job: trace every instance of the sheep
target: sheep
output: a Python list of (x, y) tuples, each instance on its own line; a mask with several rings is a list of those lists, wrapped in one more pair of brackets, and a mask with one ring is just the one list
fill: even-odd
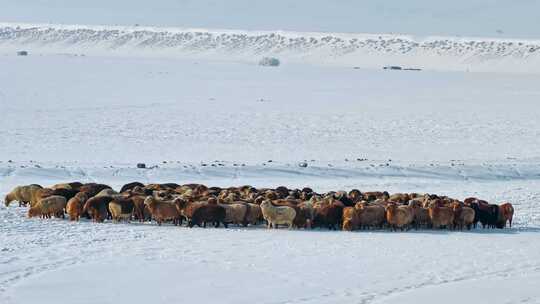
[(429, 209), (429, 214), (433, 228), (437, 228), (439, 229), (445, 226), (446, 228), (451, 229), (454, 223), (454, 211), (449, 207), (444, 206), (442, 200), (438, 199), (430, 204)]
[(15, 187), (12, 191), (5, 196), (4, 203), (7, 208), (12, 201), (18, 201), (20, 206), (26, 206), (28, 203), (37, 202), (37, 194), (42, 188), (41, 186), (33, 184), (34, 185), (19, 186)]
[(183, 219), (190, 221), (194, 213), (197, 208), (208, 203), (207, 201), (195, 201), (194, 202), (192, 198), (179, 198), (175, 200), (175, 205), (180, 215), (180, 226), (182, 223)]
[(64, 217), (64, 209), (66, 206), (66, 199), (61, 196), (49, 196), (49, 197), (41, 199), (36, 205), (31, 207), (28, 211), (28, 217), (34, 217), (39, 215), (43, 218), (51, 218), (52, 215), (55, 215), (57, 217)]
[(85, 192), (88, 194), (89, 198), (93, 197), (101, 191), (105, 189), (111, 189), (111, 187), (107, 185), (103, 184), (91, 183), (87, 183), (80, 187), (79, 191), (81, 192)]
[(503, 228), (505, 227), (507, 222), (509, 222), (509, 226), (512, 227), (513, 216), (514, 214), (514, 209), (511, 203), (505, 202), (500, 205), (499, 208), (498, 226), (499, 228)]
[(313, 207), (313, 204), (309, 201), (304, 201), (298, 205), (299, 213), (301, 215), (297, 215), (295, 219), (295, 225), (300, 228), (303, 227), (307, 228), (311, 228), (315, 217), (315, 211)]
[(358, 224), (360, 229), (365, 229), (373, 227), (378, 228), (382, 228), (382, 227), (386, 220), (385, 213), (385, 207), (378, 205), (368, 205), (368, 202), (363, 201), (356, 204), (355, 208), (357, 211), (358, 220)]
[(361, 190), (355, 189), (351, 189), (353, 190), (349, 191), (347, 195), (350, 200), (355, 204), (363, 200), (363, 194), (359, 191)]
[(245, 221), (250, 224), (255, 225), (261, 221), (262, 219), (262, 213), (261, 208), (259, 205), (251, 203), (246, 203), (248, 210), (246, 215), (246, 219)]
[(248, 211), (248, 207), (244, 204), (238, 203), (230, 203), (226, 204), (217, 204), (220, 206), (224, 208), (226, 212), (225, 221), (229, 224), (234, 224), (247, 226), (246, 216)]
[(287, 206), (292, 208), (295, 210), (296, 214), (295, 218), (293, 222), (293, 226), (297, 228), (311, 228), (313, 221), (315, 213), (313, 209), (313, 205), (309, 202), (303, 202), (300, 200), (290, 198), (288, 199), (279, 199), (272, 202), (275, 206)]
[(174, 202), (158, 200), (151, 196), (150, 196), (145, 199), (144, 203), (148, 208), (151, 213), (152, 217), (156, 221), (159, 226), (161, 226), (162, 222), (168, 220), (172, 220), (174, 225), (178, 225), (180, 222), (180, 217), (181, 217), (180, 213), (177, 209), (176, 205)]
[(463, 227), (466, 227), (468, 231), (469, 230), (471, 229), (474, 221), (475, 215), (475, 211), (471, 208), (458, 203), (453, 203), (452, 207), (454, 214), (454, 227), (463, 230)]
[(330, 201), (332, 202), (315, 205), (315, 216), (313, 222), (313, 227), (326, 227), (331, 230), (337, 230), (336, 226), (341, 227), (341, 222), (343, 215), (343, 209), (344, 205), (339, 201)]
[(402, 230), (407, 229), (412, 222), (414, 218), (414, 214), (412, 208), (408, 206), (399, 206), (395, 203), (389, 203), (386, 208), (386, 219), (388, 223), (391, 227), (394, 232), (398, 228)]
[(393, 202), (400, 204), (403, 204), (409, 201), (410, 199), (410, 198), (409, 194), (405, 193), (396, 193), (389, 196), (388, 201)]
[(223, 224), (226, 229), (228, 226), (226, 219), (226, 211), (224, 207), (213, 203), (207, 203), (209, 204), (204, 204), (195, 209), (190, 220), (189, 219), (188, 225), (191, 229), (195, 225), (201, 227), (201, 223), (205, 228), (207, 223), (213, 223), (215, 228), (219, 227), (220, 223), (224, 223)]
[(352, 231), (358, 229), (359, 225), (359, 220), (356, 208), (352, 207), (345, 207), (343, 210), (342, 229), (348, 231)]
[(57, 189), (64, 189), (75, 190), (79, 191), (80, 187), (84, 185), (83, 184), (79, 182), (71, 182), (67, 183), (62, 183), (56, 184), (50, 187), (50, 189), (56, 190)]
[(151, 218), (151, 215), (148, 209), (145, 205), (144, 202), (147, 196), (141, 195), (129, 195), (128, 198), (130, 198), (134, 204), (134, 208), (133, 212), (134, 218), (140, 222), (143, 222)]
[(83, 213), (87, 213), (91, 217), (93, 222), (103, 222), (108, 216), (108, 205), (114, 198), (107, 196), (103, 196), (101, 197), (92, 197), (87, 200), (83, 208)]
[(118, 192), (110, 188), (107, 188), (100, 191), (100, 192), (95, 195), (95, 197), (111, 196), (112, 197), (118, 195)]
[(413, 223), (416, 230), (419, 227), (427, 227), (431, 226), (431, 223), (428, 209), (423, 207), (421, 202), (422, 201), (413, 199), (409, 201), (409, 206), (413, 209), (414, 217)]
[(143, 188), (144, 186), (145, 185), (139, 182), (132, 182), (127, 184), (126, 184), (121, 187), (120, 193), (127, 192), (125, 191), (130, 190), (136, 187), (138, 187)]
[(362, 193), (363, 197), (363, 199), (369, 202), (373, 201), (377, 199), (388, 199), (389, 197), (389, 193), (385, 191), (384, 192), (376, 191), (374, 192), (366, 192)]
[(493, 228), (497, 225), (499, 213), (499, 205), (489, 204), (488, 202), (481, 200), (475, 199), (468, 204), (475, 212), (475, 217), (473, 223), (474, 227), (476, 227), (478, 222), (480, 222), (483, 228)]
[(290, 230), (293, 226), (293, 223), (296, 216), (296, 211), (292, 207), (286, 206), (274, 206), (269, 200), (265, 200), (260, 205), (263, 217), (268, 223), (267, 227), (268, 229), (272, 228), (277, 229), (279, 224), (287, 224)]
[(134, 211), (134, 203), (132, 199), (128, 198), (115, 198), (110, 202), (108, 207), (111, 214), (114, 222), (117, 222), (121, 220), (125, 220), (129, 222)]
[(79, 221), (80, 217), (81, 216), (83, 207), (85, 203), (88, 199), (88, 195), (84, 192), (80, 192), (72, 198), (67, 202), (66, 209), (66, 211), (71, 221)]

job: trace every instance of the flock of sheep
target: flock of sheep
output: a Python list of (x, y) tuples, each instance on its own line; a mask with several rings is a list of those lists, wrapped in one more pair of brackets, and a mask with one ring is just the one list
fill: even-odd
[(433, 194), (373, 192), (362, 192), (358, 190), (317, 193), (310, 188), (292, 189), (281, 186), (274, 189), (247, 186), (224, 188), (193, 184), (180, 185), (173, 183), (144, 185), (138, 182), (125, 184), (118, 193), (106, 184), (74, 182), (59, 184), (46, 188), (36, 184), (15, 187), (5, 198), (6, 208), (14, 201), (18, 201), (20, 206), (30, 205), (27, 216), (47, 218), (54, 216), (64, 218), (66, 213), (70, 220), (77, 221), (83, 216), (95, 222), (110, 220), (115, 222), (136, 220), (141, 222), (154, 220), (159, 226), (166, 221), (180, 226), (186, 219), (188, 227), (212, 225), (216, 227), (232, 225), (257, 225), (266, 221), (268, 228), (277, 228), (279, 224), (292, 228), (321, 228), (351, 230), (389, 228), (393, 230), (414, 228), (439, 229), (471, 229), (481, 222), (482, 228), (504, 228), (507, 224), (512, 225), (514, 209), (510, 203), (492, 204), (477, 198), (467, 198), (463, 201)]

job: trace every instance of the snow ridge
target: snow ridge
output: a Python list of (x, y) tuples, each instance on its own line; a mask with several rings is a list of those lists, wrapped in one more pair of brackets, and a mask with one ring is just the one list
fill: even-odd
[[(284, 57), (290, 60), (340, 64), (380, 65), (383, 61), (372, 62), (373, 57), (383, 57), (388, 64), (390, 58), (392, 63), (416, 65), (420, 67), (439, 69), (460, 69), (472, 67), (476, 64), (484, 64), (482, 70), (493, 68), (493, 64), (501, 61), (513, 64), (505, 64), (505, 68), (531, 70), (531, 64), (536, 65), (540, 63), (540, 41), (483, 38), (437, 37), (416, 37), (407, 35), (323, 33), (268, 31), (242, 31), (146, 27), (59, 25), (0, 23), (0, 47), (32, 47), (47, 51), (75, 51), (95, 53), (128, 52), (129, 54), (183, 56), (205, 56), (240, 59), (247, 55), (256, 56), (251, 60), (257, 60), (262, 56), (271, 55)], [(520, 67), (515, 67), (516, 62), (524, 65)]]

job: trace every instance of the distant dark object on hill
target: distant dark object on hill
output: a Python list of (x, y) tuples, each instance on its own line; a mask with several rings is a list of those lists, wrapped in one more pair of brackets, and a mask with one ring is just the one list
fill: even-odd
[(396, 70), (413, 71), (421, 71), (421, 69), (419, 68), (403, 68), (400, 66), (384, 66), (383, 69), (386, 70)]
[(137, 168), (141, 169), (145, 169), (146, 168), (146, 164), (144, 163), (138, 163), (137, 166)]
[(18, 51), (17, 54), (17, 56), (28, 56), (28, 51)]
[(259, 65), (264, 66), (276, 67), (280, 65), (280, 60), (276, 58), (272, 57), (264, 57), (259, 61)]

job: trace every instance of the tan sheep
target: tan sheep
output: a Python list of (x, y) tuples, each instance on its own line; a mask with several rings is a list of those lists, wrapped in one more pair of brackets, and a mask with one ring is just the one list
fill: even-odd
[(352, 231), (358, 229), (359, 225), (359, 218), (357, 212), (357, 210), (353, 207), (345, 207), (343, 210), (342, 229), (348, 231)]
[(179, 211), (176, 206), (173, 202), (165, 201), (158, 200), (151, 196), (150, 196), (145, 199), (144, 203), (148, 208), (151, 213), (153, 219), (160, 225), (161, 225), (163, 221), (172, 220), (174, 225), (178, 225), (180, 222), (180, 218), (181, 216)]
[(94, 196), (97, 197), (101, 197), (108, 196), (112, 197), (118, 195), (118, 191), (117, 193), (115, 190), (108, 188), (102, 190)]
[(475, 211), (471, 208), (466, 206), (462, 206), (462, 205), (458, 203), (454, 203), (453, 205), (454, 219), (454, 227), (463, 230), (463, 227), (465, 227), (469, 230), (471, 229), (474, 221), (475, 215)]
[(20, 206), (25, 206), (29, 203), (36, 201), (37, 202), (36, 198), (38, 193), (42, 188), (41, 186), (37, 185), (27, 185), (25, 186), (19, 186), (15, 187), (12, 191), (5, 196), (4, 204), (7, 208), (12, 201), (18, 201)]
[(228, 224), (235, 224), (239, 225), (241, 224), (245, 226), (247, 225), (246, 217), (248, 209), (248, 208), (245, 204), (241, 203), (226, 203), (224, 204), (217, 204), (220, 206), (224, 208), (226, 212), (225, 221)]
[(408, 206), (399, 206), (394, 203), (389, 203), (386, 208), (386, 219), (388, 223), (395, 232), (398, 228), (402, 230), (407, 229), (412, 222), (414, 218), (414, 214), (412, 209)]
[(67, 189), (71, 190), (72, 188), (72, 186), (68, 183), (59, 183), (61, 184), (56, 184), (50, 187), (50, 188), (54, 190), (59, 189)]
[(440, 228), (445, 227), (449, 229), (453, 228), (454, 220), (454, 212), (451, 207), (447, 207), (443, 205), (444, 203), (440, 200), (436, 200), (430, 204), (429, 209), (429, 215), (434, 229), (435, 228)]
[(385, 222), (385, 208), (380, 205), (369, 205), (366, 201), (355, 204), (355, 208), (357, 211), (359, 229), (376, 228), (381, 228)]
[(414, 214), (414, 218), (413, 223), (416, 230), (420, 227), (428, 227), (431, 225), (431, 221), (429, 215), (429, 210), (426, 208), (422, 207), (423, 203), (419, 200), (414, 199), (409, 201), (409, 205), (413, 210)]
[(65, 197), (61, 196), (54, 195), (42, 199), (34, 206), (31, 207), (28, 212), (28, 217), (32, 217), (39, 216), (43, 218), (51, 218), (52, 214), (58, 217), (64, 217), (64, 209), (66, 206), (66, 201)]
[(108, 207), (114, 222), (118, 222), (122, 220), (129, 222), (133, 214), (135, 205), (132, 199), (128, 198), (115, 198), (109, 203)]
[(296, 211), (292, 207), (286, 206), (279, 206), (277, 207), (273, 205), (269, 200), (265, 200), (260, 206), (264, 218), (268, 223), (267, 228), (277, 228), (279, 224), (284, 224), (288, 225), (290, 230), (293, 226), (293, 223), (296, 216)]

